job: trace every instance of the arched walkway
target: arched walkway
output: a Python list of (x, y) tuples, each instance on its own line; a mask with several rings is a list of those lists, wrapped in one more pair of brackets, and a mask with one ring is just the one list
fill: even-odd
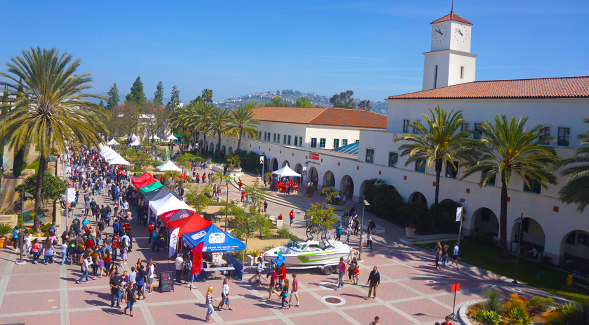
[(224, 144), (221, 149), (222, 154), (225, 155), (226, 153), (226, 147)]
[(279, 169), (278, 167), (278, 163), (276, 158), (272, 158), (271, 163), (271, 171), (275, 171)]
[(307, 172), (308, 174), (308, 181), (311, 181), (314, 187), (317, 189), (318, 185), (318, 172), (316, 168), (314, 167), (310, 167)]
[(298, 173), (301, 174), (302, 174), (302, 165), (299, 163), (298, 162), (295, 166), (295, 168), (293, 170)]
[(335, 187), (335, 178), (333, 172), (329, 171), (325, 171), (323, 177), (323, 187)]
[(286, 160), (284, 160), (282, 164), (282, 167), (284, 167), (288, 165), (290, 168), (290, 163)]
[(474, 211), (473, 215), (472, 213), (470, 228), (475, 232), (479, 230), (484, 229), (491, 233), (495, 236), (499, 236), (499, 224), (498, 219), (496, 215), (493, 211), (486, 207), (482, 207)]
[(233, 150), (232, 147), (229, 147), (228, 152), (229, 154), (233, 154)]
[(352, 198), (354, 194), (354, 184), (353, 179), (348, 175), (344, 175), (346, 176), (343, 176), (340, 182), (340, 192), (347, 190), (347, 196), (348, 198)]
[(566, 263), (575, 271), (577, 266), (589, 263), (589, 233), (581, 230), (576, 230), (568, 233), (562, 238), (560, 248), (559, 261), (551, 261), (552, 263), (559, 264)]
[(427, 200), (424, 195), (420, 192), (414, 192), (409, 196), (408, 201), (410, 203), (412, 203), (417, 202), (425, 204), (426, 206), (428, 205)]
[(214, 144), (211, 142), (209, 146), (209, 152), (212, 152), (210, 153), (214, 152)]
[[(523, 240), (521, 245), (525, 245), (528, 247), (535, 247), (538, 252), (543, 252), (545, 245), (545, 235), (544, 231), (542, 227), (538, 222), (531, 218), (524, 218), (522, 223), (514, 223), (512, 226), (512, 234), (511, 236), (512, 242), (517, 243), (519, 240), (519, 226), (522, 226), (521, 232)], [(511, 248), (516, 250), (517, 246), (516, 245)]]

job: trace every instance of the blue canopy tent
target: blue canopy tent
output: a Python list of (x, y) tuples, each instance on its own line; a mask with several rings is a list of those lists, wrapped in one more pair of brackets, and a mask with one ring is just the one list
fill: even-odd
[[(192, 251), (201, 243), (203, 243), (202, 252), (220, 252), (244, 250), (246, 245), (232, 235), (219, 229), (216, 225), (213, 224), (203, 229), (195, 232), (188, 233), (184, 233), (182, 237), (183, 243)], [(234, 265), (235, 269), (234, 273), (241, 278), (243, 277), (243, 266), (238, 261), (234, 260), (230, 254), (227, 254), (227, 263)]]

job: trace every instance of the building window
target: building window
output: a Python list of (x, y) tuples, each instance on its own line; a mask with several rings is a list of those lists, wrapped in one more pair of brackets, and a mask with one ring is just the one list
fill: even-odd
[(261, 133), (263, 132), (259, 131), (258, 134), (257, 138), (258, 140), (261, 139)]
[(333, 148), (335, 149), (339, 148), (339, 139), (334, 139)]
[(277, 134), (275, 133), (274, 132), (273, 138), (273, 142), (276, 142), (276, 138)]
[(474, 123), (474, 139), (480, 139), (482, 137), (481, 124), (482, 123)]
[[(414, 127), (413, 128), (413, 134), (418, 134), (418, 129)], [(420, 120), (415, 120), (415, 124), (418, 125), (420, 125)]]
[(346, 139), (342, 139), (342, 146), (344, 146), (348, 145), (348, 140)]
[(303, 142), (302, 137), (299, 137), (299, 146), (303, 147)]
[(463, 79), (464, 77), (464, 66), (461, 66), (460, 71), (460, 78)]
[(446, 168), (445, 177), (449, 178), (453, 178), (456, 179), (457, 177), (458, 166), (458, 162), (454, 161), (454, 166), (448, 161), (446, 161)]
[(275, 142), (280, 143), (280, 134), (278, 134), (277, 137), (277, 141)]
[(409, 119), (404, 119), (403, 122), (403, 133), (409, 133), (409, 129), (410, 121)]
[[(487, 181), (487, 186), (495, 186), (496, 182), (496, 175)], [(489, 169), (482, 171), (481, 177), (484, 178), (487, 172), (489, 172), (490, 169)]]
[(368, 163), (373, 163), (374, 161), (374, 149), (366, 149), (366, 156), (365, 161)]
[(433, 87), (434, 89), (437, 88), (437, 83), (438, 69), (438, 65), (435, 65), (434, 74), (434, 82)]
[(326, 140), (325, 138), (321, 138), (320, 141), (320, 148), (325, 148), (326, 146)]
[(317, 146), (317, 139), (315, 138), (311, 138), (311, 148), (316, 148)]
[(484, 222), (490, 222), (490, 216), (491, 210), (486, 208), (483, 208), (481, 212), (481, 220)]
[(389, 159), (388, 166), (391, 167), (397, 168), (398, 166), (398, 153), (394, 152), (389, 152)]
[(298, 146), (298, 138), (296, 135), (294, 138), (294, 145), (295, 147)]
[(537, 180), (529, 180), (528, 183), (524, 182), (524, 191), (527, 192), (531, 193), (540, 194), (541, 192), (541, 183), (536, 181)]
[(358, 143), (359, 141), (360, 140), (355, 140), (355, 143)]
[[(539, 140), (541, 140), (550, 137), (550, 134), (551, 128), (547, 126), (544, 126), (542, 130), (540, 131), (541, 135), (540, 134)], [(549, 145), (549, 142), (544, 142), (543, 145)]]
[(565, 244), (575, 245), (576, 239), (576, 231), (573, 231), (566, 239)]
[(581, 245), (588, 246), (589, 246), (589, 237), (588, 235), (579, 233), (577, 237), (577, 243)]
[(291, 145), (291, 135), (288, 135), (288, 139), (287, 144), (290, 145)]
[(425, 173), (426, 165), (426, 160), (424, 159), (419, 159), (415, 161), (415, 170), (416, 172)]
[(286, 145), (287, 139), (287, 135), (284, 135), (283, 140), (283, 144)]
[(558, 130), (558, 146), (569, 146), (570, 128), (564, 127), (559, 127)]
[[(461, 131), (464, 132), (468, 132), (469, 130), (469, 123), (467, 122), (463, 123), (462, 122)], [(468, 138), (469, 136), (470, 135), (466, 135), (465, 138)]]

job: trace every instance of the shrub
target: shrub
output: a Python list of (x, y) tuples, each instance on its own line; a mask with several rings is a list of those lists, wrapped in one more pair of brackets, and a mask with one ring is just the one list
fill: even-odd
[(158, 160), (154, 160), (152, 165), (154, 166), (152, 167), (157, 167), (163, 164), (163, 162)]
[(474, 318), (479, 321), (483, 323), (493, 325), (498, 324), (499, 320), (498, 314), (494, 311), (477, 310), (475, 313)]
[(555, 301), (551, 298), (548, 298), (537, 296), (535, 297), (534, 297), (529, 301), (527, 306), (529, 310), (535, 313), (542, 313), (546, 311), (549, 307), (556, 305)]
[(569, 324), (589, 324), (589, 305), (585, 304), (583, 306), (579, 306), (574, 304), (568, 304), (566, 305), (559, 306), (554, 309), (556, 313), (560, 314), (565, 322)]
[(508, 315), (510, 320), (511, 324), (518, 325), (528, 325), (531, 321), (530, 317), (528, 315), (526, 310), (519, 307), (518, 307), (511, 309)]
[(0, 223), (0, 239), (1, 237), (5, 237), (12, 232), (12, 227), (10, 227), (10, 225), (4, 223)]
[(481, 303), (483, 309), (487, 311), (493, 311), (499, 313), (501, 313), (503, 309), (503, 305), (500, 294), (497, 290), (492, 289), (488, 289), (481, 292), (480, 297), (486, 300)]
[(289, 238), (291, 237), (291, 233), (288, 228), (284, 227), (281, 228), (277, 230), (276, 235), (278, 238)]
[(554, 311), (549, 311), (545, 316), (545, 320), (547, 325), (563, 325), (567, 324), (563, 316), (557, 312), (553, 310)]
[(311, 185), (306, 188), (306, 194), (311, 195), (313, 195), (316, 190), (316, 188), (312, 185)]
[(478, 231), (472, 236), (474, 242), (475, 241), (480, 244), (488, 246), (494, 246), (495, 244), (493, 237), (493, 236), (488, 230), (482, 229)]
[(507, 315), (511, 315), (511, 311), (514, 309), (518, 308), (522, 310), (527, 316), (527, 311), (526, 307), (527, 303), (527, 299), (525, 297), (517, 295), (518, 294), (511, 294), (509, 300), (504, 304), (504, 308), (506, 312)]

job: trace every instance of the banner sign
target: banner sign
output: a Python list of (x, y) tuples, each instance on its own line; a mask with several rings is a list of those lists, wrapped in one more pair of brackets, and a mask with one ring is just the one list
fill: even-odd
[(169, 244), (170, 242), (169, 251), (169, 258), (173, 256), (174, 255), (176, 251), (176, 247), (178, 242), (178, 237), (180, 228), (175, 228), (170, 235), (170, 239)]
[(309, 159), (315, 160), (319, 160), (319, 154), (315, 153), (309, 153)]
[(205, 242), (201, 242), (201, 243), (197, 245), (193, 252), (193, 260), (192, 275), (199, 273), (202, 271), (202, 250)]

